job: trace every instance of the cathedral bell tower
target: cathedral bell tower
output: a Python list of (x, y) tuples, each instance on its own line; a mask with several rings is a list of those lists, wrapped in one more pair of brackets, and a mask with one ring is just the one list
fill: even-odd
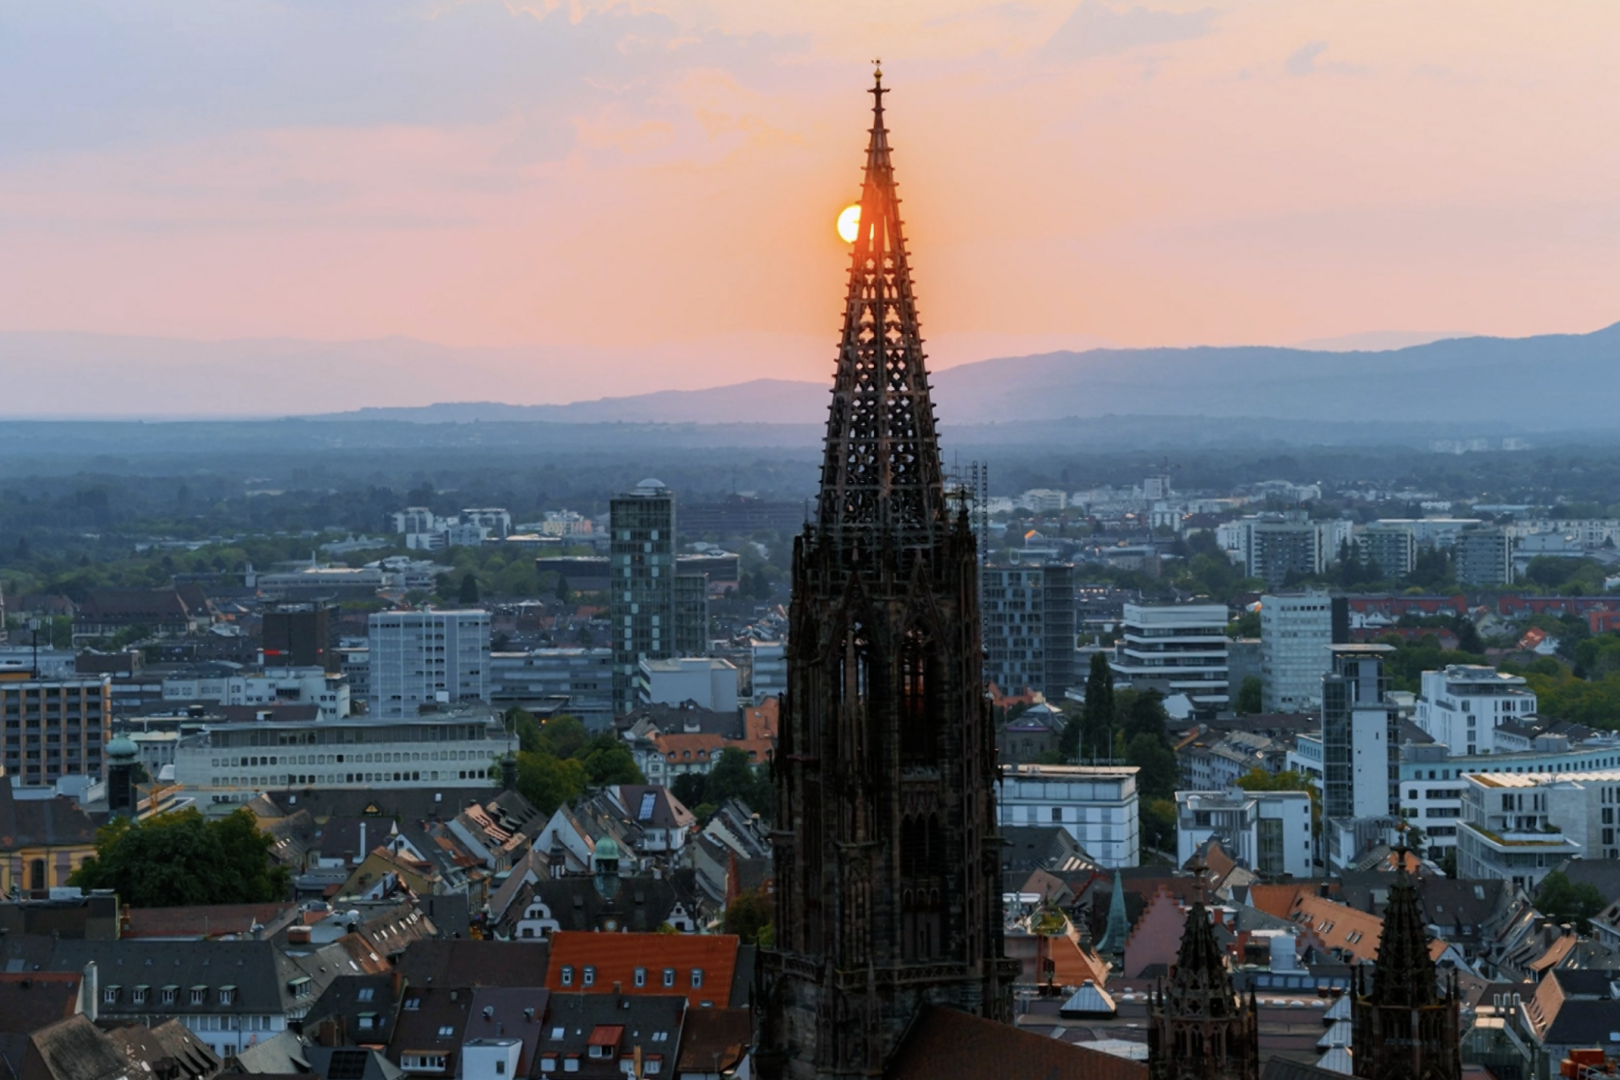
[(1459, 999), (1454, 975), (1444, 996), (1439, 991), (1437, 967), (1429, 952), (1429, 941), (1415, 883), (1405, 868), (1409, 854), (1403, 845), (1394, 850), (1400, 866), (1386, 908), (1369, 992), (1358, 967), (1352, 1005), (1352, 1053), (1355, 1076), (1376, 1080), (1457, 1080), (1461, 1077)]
[[(1208, 910), (1201, 896), (1189, 908), (1179, 953), (1166, 981), (1159, 985), (1149, 1007), (1149, 1080), (1257, 1080), (1259, 1073), (1257, 1006), (1252, 992), (1246, 1001), (1235, 992), (1225, 958), (1215, 936)], [(1200, 867), (1200, 893), (1203, 873)]]
[(946, 1006), (998, 1020), (1010, 1019), (1010, 986), (1018, 965), (1003, 958), (993, 729), (983, 684), (975, 543), (965, 512), (948, 506), (885, 122), (880, 71), (873, 86), (873, 115), (815, 518), (795, 541), (785, 695), (776, 756), (775, 948), (762, 957), (758, 1064), (766, 1078), (829, 1080), (880, 1075), (912, 1019), (926, 1005)]

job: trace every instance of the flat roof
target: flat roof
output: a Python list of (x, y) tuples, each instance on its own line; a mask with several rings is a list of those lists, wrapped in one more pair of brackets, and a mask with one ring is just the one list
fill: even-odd
[(1493, 773), (1462, 772), (1462, 778), (1477, 780), (1482, 786), (1504, 788), (1527, 788), (1568, 781), (1579, 781), (1599, 783), (1620, 783), (1620, 769), (1610, 769), (1579, 772)]
[(1335, 654), (1388, 654), (1396, 651), (1395, 646), (1375, 643), (1346, 643), (1344, 644), (1331, 644), (1326, 647)]

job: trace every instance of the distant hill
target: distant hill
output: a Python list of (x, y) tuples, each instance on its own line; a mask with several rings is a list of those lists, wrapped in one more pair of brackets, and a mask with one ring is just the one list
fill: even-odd
[[(1587, 431), (1620, 428), (1620, 323), (1592, 333), (1509, 339), (1472, 336), (1383, 351), (1331, 351), (1262, 347), (1104, 349), (993, 359), (956, 367), (933, 374), (934, 398), (941, 422), (954, 425), (1009, 424), (1116, 416), (1384, 424), (1472, 425), (1499, 431)], [(383, 419), (428, 423), (487, 421), (727, 423), (818, 423), (825, 419), (827, 385), (764, 379), (706, 390), (675, 391), (558, 405), (529, 406), (477, 403), (361, 410), (322, 419)]]

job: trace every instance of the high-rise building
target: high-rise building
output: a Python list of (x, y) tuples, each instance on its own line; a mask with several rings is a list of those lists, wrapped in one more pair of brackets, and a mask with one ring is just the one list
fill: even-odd
[(70, 774), (100, 779), (103, 765), (103, 750), (110, 737), (111, 679), (107, 676), (50, 678), (34, 678), (23, 672), (0, 672), (0, 744), (6, 777), (19, 786), (47, 786)]
[(1314, 711), (1320, 704), (1322, 678), (1331, 668), (1328, 646), (1332, 643), (1332, 622), (1331, 599), (1323, 593), (1265, 595), (1261, 599), (1261, 669), (1263, 710), (1268, 713), (1292, 713)]
[(1375, 563), (1386, 578), (1399, 578), (1408, 576), (1414, 568), (1416, 554), (1416, 540), (1412, 529), (1401, 525), (1373, 523), (1355, 537), (1361, 562), (1365, 564)]
[(1020, 965), (1004, 957), (993, 730), (983, 679), (975, 540), (966, 513), (948, 504), (884, 120), (879, 81), (847, 292), (845, 321), (829, 416), (816, 517), (795, 542), (786, 693), (776, 755), (775, 948), (763, 954), (757, 1063), (764, 1080), (842, 1080), (881, 1075), (913, 1021), (938, 1005), (1005, 1022), (1011, 1019), (1011, 983)]
[(1383, 663), (1394, 647), (1378, 644), (1331, 645), (1332, 668), (1322, 679), (1322, 770), (1323, 816), (1330, 825), (1327, 829), (1329, 861), (1341, 867), (1360, 852), (1348, 848), (1365, 844), (1364, 836), (1354, 828), (1354, 822), (1382, 821), (1399, 814), (1399, 711), (1395, 704), (1387, 700), (1388, 680)]
[(1496, 728), (1504, 722), (1521, 722), (1537, 710), (1537, 699), (1524, 677), (1500, 672), (1487, 665), (1447, 665), (1444, 670), (1422, 672), (1415, 717), (1416, 723), (1438, 743), (1442, 743), (1456, 756), (1496, 752)]
[(1463, 529), (1459, 532), (1453, 545), (1454, 575), (1459, 584), (1482, 586), (1507, 584), (1513, 581), (1512, 539), (1506, 530), (1496, 527), (1472, 526)]
[(1049, 700), (1060, 701), (1074, 682), (1074, 658), (1076, 639), (1075, 602), (1072, 564), (1050, 562), (1030, 565), (991, 565), (982, 568), (981, 592), (984, 622), (985, 678), (1005, 692), (1015, 694), (1026, 688), (1037, 690)]
[(1212, 714), (1225, 709), (1229, 701), (1226, 628), (1229, 613), (1223, 604), (1155, 605), (1124, 604), (1121, 635), (1111, 662), (1117, 686), (1156, 690), (1168, 697), (1185, 694), (1196, 712)]
[(707, 644), (706, 577), (677, 574), (675, 498), (661, 481), (647, 478), (634, 489), (610, 500), (609, 606), (614, 657), (613, 688), (615, 715), (623, 715), (637, 706), (637, 677), (640, 661), (704, 654)]
[(372, 715), (379, 718), (405, 718), (419, 716), (424, 705), (485, 701), (489, 700), (490, 624), (488, 613), (480, 610), (381, 612), (371, 615), (369, 622), (369, 685)]

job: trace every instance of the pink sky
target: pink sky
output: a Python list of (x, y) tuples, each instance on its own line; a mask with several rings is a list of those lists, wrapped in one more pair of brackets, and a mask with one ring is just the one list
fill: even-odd
[(341, 4), (105, 1), (11, 6), (0, 16), (0, 286), (0, 330), (72, 331), (203, 339), (278, 337), (341, 340), (402, 336), (459, 346), (533, 346), (544, 359), (512, 387), (472, 386), (460, 397), (544, 401), (771, 377), (824, 379), (836, 344), (846, 249), (832, 229), (837, 211), (856, 196), (868, 117), (869, 58), (880, 54), (924, 322), (937, 364), (1108, 342), (1121, 344), (1288, 343), (1370, 331), (1583, 332), (1620, 320), (1619, 5), (1581, 0), (1254, 0), (976, 3), (965, 0), (647, 0), (350, 0)]

